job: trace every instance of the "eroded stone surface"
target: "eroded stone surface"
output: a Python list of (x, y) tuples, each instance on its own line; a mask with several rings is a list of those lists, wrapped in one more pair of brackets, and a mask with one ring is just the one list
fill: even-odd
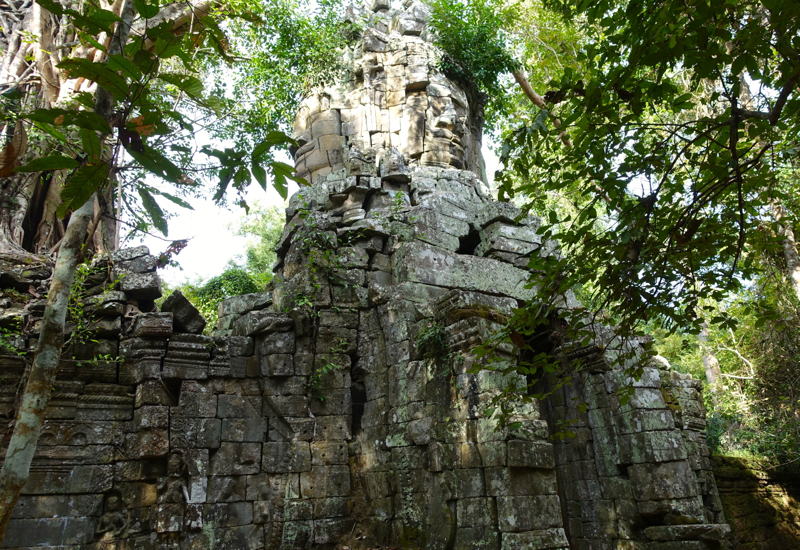
[[(495, 371), (474, 351), (500, 328), (531, 293), (526, 262), (534, 249), (558, 255), (557, 247), (536, 234), (539, 222), (508, 203), (495, 203), (480, 177), (481, 108), (476, 99), (438, 73), (425, 26), (427, 7), (415, 1), (398, 11), (378, 0), (372, 3), (372, 24), (350, 57), (354, 79), (311, 95), (302, 105), (294, 130), (300, 146), (294, 153), (299, 173), (314, 182), (290, 199), (285, 229), (277, 245), (276, 283), (270, 291), (231, 298), (220, 305), (217, 333), (206, 337), (190, 305), (175, 296), (162, 313), (140, 313), (161, 290), (146, 247), (115, 252), (111, 259), (122, 277), (121, 289), (98, 296), (92, 313), (115, 325), (95, 348), (77, 350), (82, 359), (103, 349), (122, 358), (89, 368), (65, 360), (50, 402), (31, 477), (14, 512), (4, 547), (60, 546), (70, 548), (270, 549), (395, 547), (437, 549), (715, 548), (727, 532), (703, 434), (705, 423), (700, 383), (671, 374), (663, 365), (645, 365), (627, 404), (615, 393), (626, 381), (616, 360), (624, 350), (608, 347), (607, 333), (598, 328), (595, 351), (572, 385), (558, 388), (544, 404), (518, 404), (510, 426), (501, 426), (489, 409), (494, 397), (511, 383), (524, 393), (528, 382), (522, 374)], [(13, 384), (0, 385), (0, 402), (12, 405), (25, 359), (0, 356), (0, 370)], [(420, 335), (435, 325), (441, 328), (443, 352), (437, 360), (425, 360)], [(497, 347), (503, 366), (513, 366), (518, 349), (507, 343)], [(576, 436), (550, 439), (563, 421)], [(565, 307), (579, 307), (570, 292), (560, 299)]]

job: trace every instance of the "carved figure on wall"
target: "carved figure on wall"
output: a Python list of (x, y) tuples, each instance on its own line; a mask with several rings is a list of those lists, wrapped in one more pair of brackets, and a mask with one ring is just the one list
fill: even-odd
[(117, 495), (111, 494), (105, 500), (105, 508), (106, 512), (99, 518), (95, 533), (103, 534), (103, 539), (112, 538), (125, 538), (128, 526), (128, 519), (127, 514), (120, 499)]

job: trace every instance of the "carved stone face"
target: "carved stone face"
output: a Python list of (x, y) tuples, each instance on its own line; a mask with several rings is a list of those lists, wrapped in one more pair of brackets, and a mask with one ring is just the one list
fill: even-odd
[[(351, 79), (312, 94), (303, 103), (295, 120), (294, 136), (302, 146), (294, 151), (298, 175), (311, 181), (345, 167), (350, 151), (373, 158), (378, 166), (389, 148), (396, 148), (402, 155), (406, 165), (422, 165), (470, 170), (483, 177), (483, 162), (480, 151), (483, 121), (480, 108), (471, 107), (464, 91), (437, 70), (438, 57), (434, 46), (425, 40), (424, 10), (414, 3), (405, 10), (389, 10), (379, 6), (377, 25), (365, 30), (364, 37), (353, 53)], [(386, 21), (383, 31), (380, 21)]]
[(453, 96), (436, 96), (428, 95), (428, 107), (426, 114), (425, 154), (423, 154), (422, 164), (464, 169), (468, 166), (467, 151), (470, 145), (468, 130), (468, 116), (469, 110), (466, 100)]

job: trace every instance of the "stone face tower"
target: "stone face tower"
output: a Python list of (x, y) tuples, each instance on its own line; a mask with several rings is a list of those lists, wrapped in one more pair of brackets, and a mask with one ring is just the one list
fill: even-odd
[(299, 175), (312, 182), (345, 166), (350, 157), (371, 159), (379, 164), (388, 150), (395, 148), (402, 154), (407, 164), (470, 170), (480, 176), (483, 172), (481, 149), (483, 116), (481, 103), (476, 93), (469, 94), (437, 70), (438, 53), (427, 39), (426, 21), (429, 9), (419, 0), (408, 2), (405, 10), (390, 10), (387, 2), (376, 0), (373, 7), (375, 13), (368, 18), (362, 14), (360, 19), (370, 23), (357, 47), (346, 55), (348, 78), (329, 88), (312, 95), (303, 102), (295, 121), (293, 136), (301, 145), (294, 153)]
[[(100, 275), (87, 288), (98, 333), (97, 343), (74, 351), (77, 361), (63, 361), (30, 479), (14, 512), (3, 547), (32, 548), (44, 545), (93, 550), (366, 548), (382, 546), (436, 550), (598, 550), (710, 550), (722, 547), (727, 532), (708, 455), (700, 384), (657, 363), (643, 363), (639, 381), (626, 380), (607, 335), (599, 329), (594, 344), (579, 354), (587, 360), (573, 382), (545, 401), (518, 407), (512, 427), (504, 427), (486, 410), (493, 397), (512, 383), (524, 391), (528, 381), (512, 369), (503, 374), (474, 353), (533, 292), (527, 287), (529, 254), (540, 248), (556, 253), (536, 232), (539, 222), (510, 204), (495, 202), (480, 177), (480, 105), (435, 70), (433, 48), (425, 41), (424, 8), (416, 3), (398, 12), (378, 3), (353, 58), (353, 77), (338, 88), (318, 92), (303, 103), (296, 126), (298, 170), (314, 182), (292, 197), (277, 252), (276, 282), (268, 292), (236, 297), (221, 303), (218, 330), (206, 337), (196, 310), (178, 294), (153, 313), (153, 300), (161, 295), (154, 259), (145, 248), (125, 250), (95, 262)], [(2, 356), (0, 369), (12, 383), (24, 375), (24, 359)], [(565, 420), (576, 437), (554, 442), (549, 435)], [(519, 359), (514, 347), (500, 345), (499, 356), (510, 367)], [(33, 302), (24, 309), (33, 332), (42, 308)], [(615, 393), (623, 383), (635, 385), (630, 401), (622, 404)], [(118, 289), (107, 289), (103, 269), (123, 278)], [(13, 384), (4, 385), (0, 403), (13, 408)], [(37, 282), (19, 279), (24, 272), (7, 271), (23, 289)], [(91, 361), (99, 352), (124, 361)], [(578, 305), (567, 295), (563, 307)]]

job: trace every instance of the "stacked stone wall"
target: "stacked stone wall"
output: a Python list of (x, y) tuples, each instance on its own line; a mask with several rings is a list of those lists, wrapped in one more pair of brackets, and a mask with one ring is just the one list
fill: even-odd
[(721, 501), (732, 532), (731, 540), (734, 548), (745, 550), (771, 550), (782, 549), (791, 550), (800, 548), (800, 470), (791, 466), (774, 470), (766, 470), (743, 459), (728, 457), (714, 457), (712, 461)]
[[(106, 330), (96, 346), (62, 365), (31, 474), (9, 528), (4, 547), (30, 548), (43, 544), (68, 548), (302, 548), (392, 546), (436, 549), (641, 548), (648, 550), (715, 548), (727, 528), (715, 503), (713, 477), (707, 470), (707, 450), (701, 437), (702, 417), (697, 383), (647, 365), (628, 406), (615, 402), (622, 374), (599, 332), (593, 357), (577, 384), (563, 388), (541, 406), (519, 406), (513, 430), (486, 413), (490, 400), (511, 383), (525, 391), (525, 377), (493, 371), (474, 352), (532, 292), (525, 287), (527, 256), (539, 247), (556, 252), (534, 232), (539, 222), (508, 204), (493, 202), (474, 172), (403, 166), (394, 174), (350, 176), (344, 171), (329, 174), (294, 197), (289, 205), (274, 289), (223, 301), (216, 333), (205, 337), (197, 312), (181, 295), (170, 296), (161, 312), (142, 312), (160, 291), (154, 263), (144, 248), (125, 250), (95, 262), (112, 275), (92, 289), (93, 318)], [(420, 334), (436, 325), (442, 331), (443, 351), (434, 359), (425, 359)], [(560, 419), (577, 418), (576, 438), (553, 444), (550, 434)], [(11, 380), (23, 377), (25, 359), (5, 357), (3, 364)], [(120, 354), (121, 361), (93, 362), (90, 355), (102, 349)], [(34, 338), (38, 306), (28, 305), (28, 322)], [(500, 359), (515, 361), (513, 346), (499, 347)], [(590, 407), (584, 414), (572, 409), (581, 401)], [(13, 395), (5, 391), (5, 404), (13, 407)]]
[[(577, 378), (576, 382), (556, 390), (545, 404), (551, 427), (567, 421), (575, 437), (562, 438), (555, 444), (557, 467), (563, 488), (568, 534), (574, 548), (596, 549), (645, 547), (654, 549), (697, 548), (723, 541), (729, 532), (719, 499), (705, 439), (705, 419), (699, 382), (655, 362), (644, 366), (640, 380), (626, 379), (620, 368), (611, 368), (612, 362), (599, 356)], [(633, 392), (624, 404), (617, 392), (625, 384), (633, 385)], [(686, 541), (680, 546), (671, 541)]]

